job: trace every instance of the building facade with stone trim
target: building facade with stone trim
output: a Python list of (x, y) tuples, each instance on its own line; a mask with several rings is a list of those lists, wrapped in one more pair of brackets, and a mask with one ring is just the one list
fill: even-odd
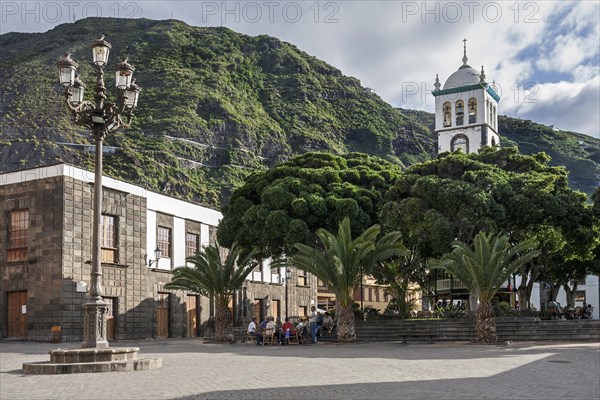
[[(93, 173), (64, 164), (0, 174), (0, 334), (1, 338), (41, 341), (55, 339), (58, 332), (62, 341), (79, 341), (82, 337), (82, 304), (87, 302), (91, 268)], [(203, 336), (210, 336), (211, 302), (202, 295), (164, 290), (164, 285), (171, 280), (172, 270), (185, 264), (185, 258), (205, 245), (214, 243), (221, 212), (150, 191), (140, 187), (104, 176), (103, 181), (102, 275), (103, 295), (110, 308), (108, 327), (109, 340)], [(236, 295), (232, 305), (235, 322), (244, 325), (254, 314), (284, 317), (286, 305), (290, 315), (297, 315), (300, 309), (316, 304), (316, 281), (314, 277), (304, 277), (302, 272), (294, 271), (290, 282), (285, 282), (285, 271), (271, 270), (269, 262), (263, 262)], [(156, 261), (154, 254), (159, 247), (162, 256)]]

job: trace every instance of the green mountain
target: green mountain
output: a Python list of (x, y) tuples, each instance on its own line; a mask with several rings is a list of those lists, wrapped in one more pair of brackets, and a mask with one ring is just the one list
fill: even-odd
[[(286, 43), (265, 35), (253, 37), (236, 33), (226, 28), (198, 28), (173, 20), (89, 18), (72, 24), (63, 24), (45, 33), (9, 33), (0, 36), (0, 171), (5, 172), (63, 161), (92, 169), (93, 156), (84, 145), (93, 143), (90, 132), (73, 124), (64, 104), (54, 62), (68, 49), (79, 63), (81, 79), (89, 85), (85, 96), (91, 100), (94, 77), (89, 44), (101, 32), (113, 46), (106, 81), (109, 97), (114, 96), (112, 67), (126, 54), (136, 68), (134, 76), (143, 89), (133, 126), (110, 135), (105, 144), (119, 148), (115, 154), (106, 154), (104, 164), (107, 175), (213, 207), (218, 207), (252, 170), (266, 168), (299, 153), (318, 150), (340, 153), (358, 151), (380, 156), (404, 166), (431, 158), (435, 153), (435, 137), (431, 130), (432, 114), (408, 110), (396, 110), (371, 91), (361, 86), (360, 81)], [(600, 180), (600, 141), (582, 135), (560, 132), (530, 122), (504, 118), (501, 122), (501, 132), (527, 152), (546, 151), (570, 170), (573, 186), (590, 193)]]

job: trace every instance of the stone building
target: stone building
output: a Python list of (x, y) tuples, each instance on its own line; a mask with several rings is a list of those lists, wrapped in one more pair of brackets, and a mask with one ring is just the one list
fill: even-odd
[[(0, 174), (0, 337), (5, 338), (42, 341), (50, 340), (54, 332), (60, 332), (64, 341), (80, 341), (82, 336), (82, 304), (87, 301), (91, 262), (93, 173), (65, 164)], [(105, 302), (109, 303), (108, 340), (202, 336), (210, 336), (210, 321), (213, 314), (210, 300), (197, 294), (163, 290), (164, 284), (170, 281), (173, 269), (185, 265), (185, 257), (193, 254), (204, 245), (215, 243), (217, 225), (222, 215), (218, 211), (149, 191), (141, 187), (105, 177), (103, 182), (102, 277)], [(316, 279), (294, 270), (289, 282), (285, 282), (285, 271), (271, 270), (268, 263), (264, 262), (236, 295), (232, 305), (235, 322), (243, 325), (252, 314), (284, 316), (286, 306), (290, 315), (297, 315), (316, 302)], [(161, 252), (158, 260), (153, 259), (158, 248)]]
[[(388, 285), (379, 284), (371, 275), (366, 275), (362, 277), (362, 284), (355, 289), (353, 295), (354, 302), (362, 306), (360, 308), (374, 308), (384, 313), (392, 297), (389, 293)], [(336, 301), (335, 294), (326, 286), (320, 281), (318, 281), (317, 291), (318, 297), (318, 305), (320, 309), (327, 310), (334, 308)]]

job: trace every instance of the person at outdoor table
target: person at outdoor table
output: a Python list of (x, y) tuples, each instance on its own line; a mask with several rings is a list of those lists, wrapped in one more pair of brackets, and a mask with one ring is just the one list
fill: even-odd
[(286, 331), (292, 332), (296, 332), (296, 328), (293, 323), (292, 324), (289, 320), (289, 318), (285, 318), (285, 322), (283, 323), (282, 328), (283, 332), (288, 332)]
[(586, 308), (586, 310), (585, 314), (587, 319), (592, 319), (593, 312), (594, 308), (591, 304), (588, 304)]
[(315, 306), (311, 306), (311, 312), (309, 318), (310, 329), (311, 339), (311, 343), (317, 343), (316, 334), (317, 336), (317, 331), (318, 313)]
[(267, 324), (269, 321), (269, 317), (266, 317), (260, 324), (260, 329), (264, 331), (266, 328)]
[(248, 332), (252, 337), (256, 338), (256, 342), (258, 346), (263, 344), (263, 338), (262, 334), (257, 331), (256, 321), (258, 320), (254, 316), (248, 326)]
[(276, 331), (276, 326), (273, 317), (267, 317), (267, 321), (265, 333), (266, 336), (272, 336), (272, 335), (277, 338), (278, 343), (282, 342), (281, 341), (281, 333)]
[(278, 316), (276, 319), (275, 326), (275, 330), (276, 334), (278, 337), (279, 342), (283, 343), (284, 333), (282, 325), (281, 320)]
[(303, 343), (305, 341), (307, 336), (308, 336), (308, 329), (306, 321), (306, 317), (303, 317), (296, 327), (300, 339)]

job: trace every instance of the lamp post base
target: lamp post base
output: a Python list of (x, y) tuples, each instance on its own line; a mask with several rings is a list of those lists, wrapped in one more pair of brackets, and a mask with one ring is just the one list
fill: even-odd
[(65, 350), (59, 349), (48, 352), (50, 353), (50, 362), (35, 362), (23, 364), (23, 370), (25, 374), (67, 374), (80, 373), (113, 372), (132, 371), (154, 369), (162, 368), (162, 359), (158, 358), (153, 358), (137, 359), (139, 348), (135, 347), (128, 348), (82, 349), (77, 349)]
[(101, 299), (93, 299), (83, 305), (84, 328), (83, 339), (81, 346), (83, 348), (108, 348), (109, 344), (106, 338), (107, 334), (107, 315), (108, 307), (106, 303)]

